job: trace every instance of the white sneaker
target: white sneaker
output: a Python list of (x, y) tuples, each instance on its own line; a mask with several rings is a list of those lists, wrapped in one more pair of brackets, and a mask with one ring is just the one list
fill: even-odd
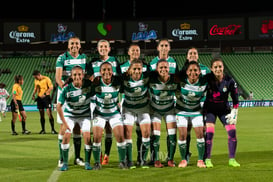
[(58, 160), (58, 166), (60, 169), (63, 165), (63, 161), (62, 160)]
[(77, 158), (74, 162), (75, 165), (84, 166), (85, 166), (85, 162), (84, 164), (83, 159), (79, 158)]

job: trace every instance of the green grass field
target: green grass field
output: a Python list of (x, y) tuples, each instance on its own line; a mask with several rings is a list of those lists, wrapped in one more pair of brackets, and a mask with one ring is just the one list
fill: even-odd
[[(103, 181), (128, 181), (132, 182), (137, 181), (205, 181), (218, 181), (248, 181), (272, 181), (273, 175), (273, 114), (273, 107), (265, 108), (240, 108), (239, 111), (237, 130), (238, 143), (236, 160), (241, 164), (241, 168), (232, 168), (228, 166), (228, 160), (227, 137), (226, 131), (218, 120), (216, 126), (212, 156), (212, 160), (215, 167), (208, 169), (200, 169), (196, 167), (197, 153), (195, 135), (192, 131), (191, 151), (193, 154), (189, 165), (186, 169), (165, 167), (160, 169), (156, 168), (144, 169), (139, 168), (132, 170), (120, 170), (118, 167), (118, 158), (115, 139), (113, 143), (110, 158), (110, 164), (99, 171), (86, 171), (83, 167), (73, 166), (74, 154), (72, 155), (69, 166), (69, 170), (65, 172), (59, 172), (57, 166), (58, 154), (57, 135), (47, 134), (43, 135), (39, 135), (40, 127), (39, 116), (38, 112), (27, 112), (27, 129), (31, 131), (32, 135), (21, 135), (21, 123), (17, 121), (16, 126), (16, 130), (20, 135), (12, 137), (10, 129), (11, 113), (7, 113), (7, 117), (0, 123), (0, 181), (6, 181), (10, 182), (15, 181), (26, 182), (39, 181), (94, 181), (98, 182)], [(163, 123), (161, 135), (161, 145), (162, 157), (166, 152), (166, 137), (165, 126)], [(175, 158), (177, 165), (180, 161), (180, 155), (177, 147)], [(47, 132), (51, 132), (47, 116), (46, 117), (46, 126)], [(134, 152), (134, 159), (136, 159), (135, 132), (134, 135), (134, 144), (133, 148)], [(59, 127), (55, 121), (57, 131)], [(93, 166), (93, 157), (91, 157), (91, 162)], [(81, 156), (84, 157), (83, 148)], [(54, 116), (57, 116), (55, 111)]]

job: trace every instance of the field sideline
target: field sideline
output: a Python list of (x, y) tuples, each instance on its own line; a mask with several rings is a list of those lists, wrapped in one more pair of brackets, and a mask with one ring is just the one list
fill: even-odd
[[(25, 181), (30, 182), (35, 181), (49, 181), (50, 176), (54, 173), (52, 181), (83, 181), (85, 180), (98, 182), (103, 181), (133, 181), (180, 181), (207, 181), (211, 182), (216, 181), (245, 181), (249, 182), (254, 181), (272, 181), (273, 175), (273, 114), (273, 107), (257, 107), (255, 108), (240, 108), (239, 112), (237, 130), (238, 142), (236, 159), (241, 164), (241, 168), (232, 168), (228, 166), (227, 133), (218, 120), (216, 126), (212, 156), (212, 161), (215, 167), (211, 169), (198, 169), (196, 166), (197, 155), (195, 134), (192, 130), (191, 152), (193, 153), (188, 167), (184, 169), (167, 167), (160, 169), (155, 168), (145, 169), (138, 168), (133, 170), (120, 170), (118, 167), (118, 158), (115, 139), (113, 143), (110, 158), (110, 164), (99, 171), (86, 171), (81, 167), (73, 165), (74, 156), (73, 152), (69, 165), (69, 170), (65, 172), (57, 172), (58, 149), (57, 140), (57, 135), (48, 134), (42, 135), (37, 134), (40, 132), (39, 112), (27, 112), (27, 129), (31, 131), (32, 135), (21, 135), (21, 124), (18, 120), (16, 123), (16, 130), (20, 135), (12, 137), (10, 129), (11, 113), (7, 112), (7, 116), (0, 124), (0, 181), (7, 181), (11, 182), (16, 181)], [(160, 150), (164, 157), (166, 153), (166, 137), (165, 126), (163, 123), (161, 134), (161, 143)], [(180, 155), (177, 147), (175, 155), (175, 161), (177, 165), (180, 161)], [(133, 159), (136, 159), (135, 133), (133, 133), (134, 152)], [(46, 132), (50, 132), (48, 117), (46, 115)], [(60, 126), (55, 122), (55, 128), (57, 132)], [(91, 165), (93, 165), (93, 156), (91, 156)], [(81, 156), (84, 157), (83, 148), (82, 144), (82, 152)], [(103, 142), (103, 151), (104, 149), (104, 140)], [(54, 115), (56, 119), (56, 111)]]

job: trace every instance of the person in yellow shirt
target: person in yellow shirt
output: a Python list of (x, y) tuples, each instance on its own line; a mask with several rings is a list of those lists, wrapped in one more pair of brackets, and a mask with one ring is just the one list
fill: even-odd
[[(44, 110), (46, 109), (47, 114), (49, 118), (49, 120), (51, 127), (51, 133), (53, 134), (57, 134), (57, 133), (54, 128), (54, 118), (52, 114), (52, 108), (50, 95), (52, 90), (53, 90), (53, 86), (52, 82), (50, 78), (41, 74), (40, 71), (36, 70), (34, 70), (33, 74), (32, 74), (35, 80), (34, 81), (34, 90), (32, 96), (32, 100), (38, 101), (37, 102), (37, 108), (39, 109), (40, 117), (40, 121), (42, 130), (41, 130), (39, 134), (45, 134), (45, 115)], [(35, 98), (36, 94), (37, 92), (37, 98)]]
[(31, 132), (26, 129), (26, 117), (27, 119), (26, 113), (22, 104), (22, 101), (23, 91), (21, 87), (21, 84), (22, 86), (24, 81), (22, 75), (15, 75), (14, 79), (15, 81), (15, 83), (12, 88), (12, 98), (11, 103), (12, 119), (11, 123), (12, 135), (18, 135), (18, 134), (15, 130), (15, 124), (17, 117), (18, 115), (20, 120), (22, 124), (22, 134), (30, 134)]

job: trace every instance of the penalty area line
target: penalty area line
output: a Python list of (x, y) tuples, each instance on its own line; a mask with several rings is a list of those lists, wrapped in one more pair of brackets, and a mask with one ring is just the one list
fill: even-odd
[[(48, 182), (57, 182), (60, 175), (61, 175), (62, 171), (59, 170), (59, 167), (56, 167), (51, 174), (47, 181)], [(72, 156), (74, 152), (74, 148), (71, 144), (69, 151), (69, 157), (68, 162)]]

